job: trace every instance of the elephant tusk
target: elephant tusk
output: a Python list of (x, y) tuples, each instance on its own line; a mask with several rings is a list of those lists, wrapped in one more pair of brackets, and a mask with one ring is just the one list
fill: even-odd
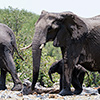
[(32, 47), (32, 42), (31, 44), (25, 47), (21, 48), (20, 49), (20, 50), (24, 50), (29, 48)]
[(44, 44), (41, 44), (40, 48), (41, 50), (44, 46)]

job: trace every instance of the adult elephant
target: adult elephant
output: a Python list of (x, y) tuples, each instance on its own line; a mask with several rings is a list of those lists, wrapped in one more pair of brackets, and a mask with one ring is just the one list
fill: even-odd
[(70, 89), (70, 86), (72, 78), (72, 72), (76, 64), (78, 63), (80, 55), (82, 51), (85, 51), (87, 61), (92, 63), (92, 64), (91, 68), (95, 71), (100, 70), (100, 48), (100, 16), (96, 16), (92, 18), (84, 18), (80, 17), (75, 14), (71, 12), (55, 13), (51, 13), (44, 11), (43, 10), (38, 20), (35, 25), (35, 32), (32, 44), (33, 63), (33, 74), (32, 89), (34, 89), (36, 83), (38, 78), (40, 64), (41, 54), (42, 47), (49, 41), (54, 41), (53, 44), (56, 47), (60, 47), (62, 52), (62, 56), (64, 61), (63, 75), (62, 79), (64, 80), (62, 84), (63, 84), (63, 88), (61, 92), (58, 94), (63, 95), (71, 95), (72, 93)]
[(14, 50), (18, 52), (16, 53), (21, 57), (19, 58), (23, 59), (20, 55), (17, 49), (17, 47), (15, 37), (13, 32), (7, 25), (0, 23), (0, 66), (1, 70), (0, 83), (0, 90), (5, 90), (7, 88), (6, 85), (6, 75), (8, 71), (11, 75), (14, 83), (14, 85), (12, 89), (13, 90), (21, 90), (22, 88), (22, 84), (20, 80), (17, 75), (16, 68), (13, 60), (13, 56)]

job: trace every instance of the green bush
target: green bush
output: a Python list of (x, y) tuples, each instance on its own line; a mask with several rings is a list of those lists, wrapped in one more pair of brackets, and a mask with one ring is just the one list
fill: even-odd
[[(16, 37), (17, 46), (20, 53), (23, 57), (25, 60), (26, 61), (22, 61), (15, 52), (14, 55), (14, 60), (18, 74), (19, 74), (19, 78), (23, 81), (25, 79), (30, 79), (28, 80), (32, 81), (32, 73), (33, 69), (32, 64), (32, 48), (30, 48), (24, 51), (20, 51), (20, 48), (24, 47), (30, 44), (32, 41), (34, 33), (34, 29), (35, 23), (38, 19), (39, 17), (40, 16), (30, 12), (28, 12), (25, 10), (14, 9), (11, 7), (7, 7), (9, 8), (1, 9), (0, 10), (0, 23), (3, 23), (9, 26), (13, 31)], [(55, 51), (55, 48), (50, 44), (52, 43), (48, 43), (45, 48), (44, 48), (42, 52), (41, 67), (40, 72), (43, 72), (43, 79), (44, 83), (48, 86), (50, 86), (53, 84), (50, 81), (48, 74), (48, 70), (50, 66), (57, 58), (54, 56), (60, 57), (61, 55), (62, 54), (57, 55), (57, 53), (61, 50), (57, 49)], [(12, 81), (10, 74), (8, 72), (7, 77), (7, 82), (10, 81)], [(58, 78), (54, 78), (55, 82), (57, 79)], [(39, 79), (41, 75), (42, 74), (40, 74)], [(49, 49), (49, 50), (46, 49), (50, 48)]]

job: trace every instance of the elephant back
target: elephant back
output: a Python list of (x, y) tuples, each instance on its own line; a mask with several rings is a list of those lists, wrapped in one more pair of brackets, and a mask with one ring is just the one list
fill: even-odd
[(7, 25), (0, 23), (0, 43), (6, 44), (6, 43), (10, 45), (11, 43), (16, 44), (15, 41), (15, 36), (13, 32)]

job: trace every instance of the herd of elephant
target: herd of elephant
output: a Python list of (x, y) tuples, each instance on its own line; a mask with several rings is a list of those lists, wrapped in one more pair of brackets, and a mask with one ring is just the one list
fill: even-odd
[[(32, 43), (28, 47), (24, 47), (27, 48), (31, 46), (32, 46), (33, 69), (33, 78), (31, 88), (31, 90), (34, 90), (35, 86), (36, 83), (38, 78), (40, 65), (41, 55), (42, 48), (46, 45), (47, 42), (52, 41), (53, 41), (53, 45), (56, 47), (60, 47), (61, 49), (62, 55), (62, 59), (57, 62), (54, 62), (50, 68), (48, 73), (52, 82), (53, 82), (51, 74), (57, 72), (60, 74), (60, 92), (59, 94), (63, 96), (67, 95), (80, 94), (82, 91), (82, 86), (84, 78), (85, 73), (87, 73), (87, 70), (92, 71), (96, 71), (100, 72), (100, 15), (90, 18), (82, 18), (71, 12), (53, 13), (42, 11), (40, 16), (38, 20), (35, 24), (35, 31)], [(0, 90), (3, 90), (7, 88), (5, 82), (6, 84), (6, 75), (8, 71), (11, 75), (14, 83), (12, 90), (21, 90), (22, 88), (22, 83), (18, 77), (17, 74), (15, 65), (13, 59), (13, 55), (14, 51), (16, 51), (22, 60), (24, 60), (23, 59), (19, 53), (17, 47), (15, 37), (13, 32), (7, 25), (1, 24), (0, 25), (0, 66), (1, 70), (0, 83)], [(71, 90), (71, 83), (75, 89), (73, 93)]]

